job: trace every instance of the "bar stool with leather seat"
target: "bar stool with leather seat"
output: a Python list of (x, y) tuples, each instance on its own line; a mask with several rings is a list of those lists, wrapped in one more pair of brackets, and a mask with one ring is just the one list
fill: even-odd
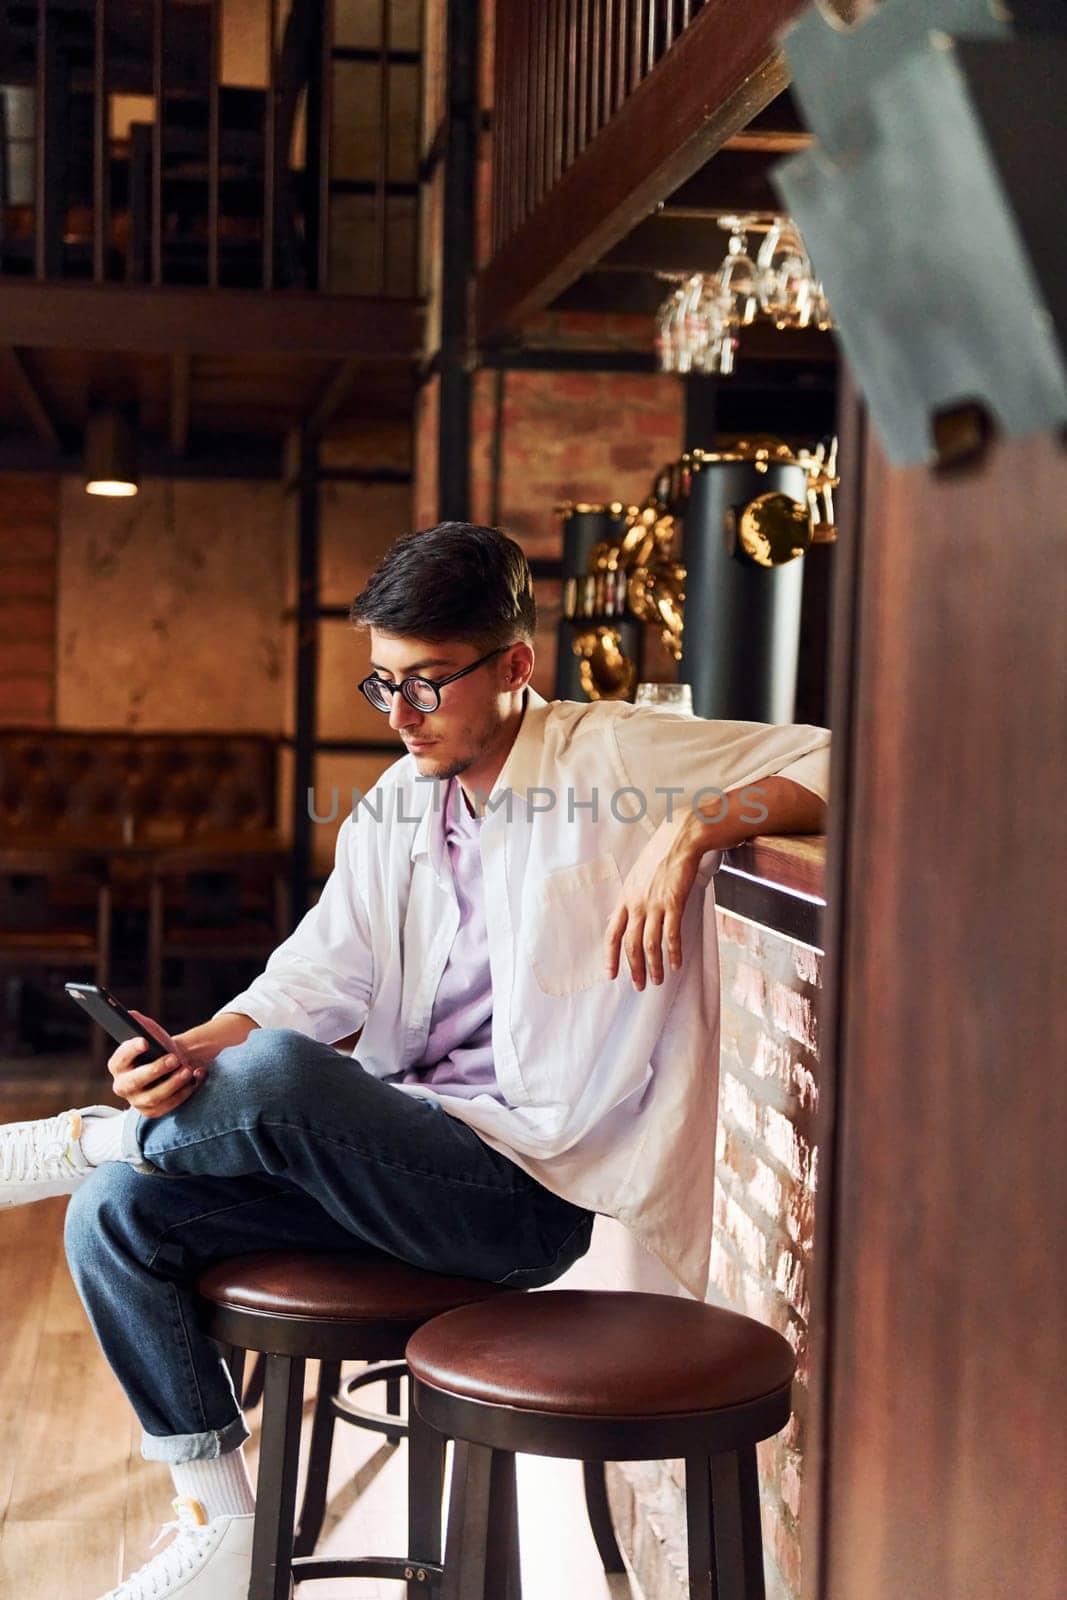
[(685, 1460), (690, 1600), (762, 1600), (765, 1595), (755, 1443), (777, 1432), (789, 1421), (795, 1358), (790, 1344), (775, 1331), (743, 1315), (695, 1301), (646, 1293), (550, 1290), (462, 1306), (428, 1322), (407, 1343), (414, 1411), (455, 1445), (441, 1600), (500, 1600), (506, 1573), (517, 1568), (513, 1459), (516, 1452), (575, 1460)]
[[(486, 1282), (430, 1273), (410, 1266), (382, 1252), (357, 1249), (350, 1253), (260, 1252), (226, 1259), (205, 1270), (197, 1279), (198, 1309), (203, 1328), (217, 1341), (235, 1351), (259, 1351), (266, 1360), (250, 1600), (289, 1600), (293, 1583), (309, 1578), (368, 1577), (406, 1580), (409, 1598), (433, 1592), (441, 1578), (440, 1552), (445, 1440), (410, 1410), (408, 1422), (408, 1549), (403, 1556), (314, 1557), (294, 1555), (294, 1527), (305, 1364), (309, 1358), (338, 1367), (343, 1360), (402, 1360), (406, 1341), (423, 1323), (450, 1309), (497, 1299), (524, 1298), (525, 1293)], [(241, 1361), (231, 1366), (239, 1393)]]

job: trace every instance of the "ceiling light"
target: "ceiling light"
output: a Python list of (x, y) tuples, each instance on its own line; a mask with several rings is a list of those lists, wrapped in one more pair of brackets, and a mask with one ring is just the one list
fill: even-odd
[(111, 497), (128, 497), (138, 493), (139, 484), (137, 436), (129, 417), (117, 409), (102, 409), (91, 412), (85, 431), (84, 465), (86, 493)]

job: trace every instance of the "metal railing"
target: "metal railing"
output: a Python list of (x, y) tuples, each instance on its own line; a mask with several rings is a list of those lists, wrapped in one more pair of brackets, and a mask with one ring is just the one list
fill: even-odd
[[(398, 192), (415, 207), (418, 119), (399, 131), (391, 111), (394, 73), (419, 69), (418, 37), (395, 48), (393, 0), (364, 0), (357, 48), (334, 42), (334, 0), (262, 0), (263, 69), (257, 86), (223, 82), (222, 0), (12, 0), (0, 49), (0, 272), (44, 282), (62, 278), (106, 282), (346, 290), (336, 278), (334, 216), (338, 205), (361, 197), (359, 292), (400, 292), (390, 232)], [(336, 123), (350, 108), (337, 102), (337, 80), (355, 61), (376, 79), (377, 118), (366, 130), (367, 169), (356, 179), (333, 170)], [(400, 182), (395, 177), (400, 136), (410, 143)]]

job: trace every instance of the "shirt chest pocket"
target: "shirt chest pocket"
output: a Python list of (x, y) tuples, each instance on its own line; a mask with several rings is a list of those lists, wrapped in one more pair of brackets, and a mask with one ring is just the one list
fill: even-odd
[(622, 893), (622, 878), (613, 856), (604, 855), (572, 867), (560, 869), (547, 875), (535, 889), (529, 903), (525, 943), (531, 968), (542, 993), (555, 996), (567, 996), (607, 981), (605, 958), (607, 925)]

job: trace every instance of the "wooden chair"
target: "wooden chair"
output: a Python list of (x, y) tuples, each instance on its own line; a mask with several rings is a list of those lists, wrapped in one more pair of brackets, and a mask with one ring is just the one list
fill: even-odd
[[(58, 968), (67, 977), (83, 976), (88, 968), (96, 983), (106, 986), (109, 980), (111, 939), (111, 891), (106, 858), (91, 851), (58, 848), (0, 849), (0, 969), (8, 980), (7, 1028), (9, 1045), (18, 1023), (12, 1023), (12, 1009), (18, 1014), (23, 984), (30, 973)], [(94, 1067), (102, 1071), (113, 1046), (104, 1031), (91, 1022), (91, 1048)]]
[(161, 851), (152, 862), (149, 896), (148, 1014), (162, 1021), (164, 964), (168, 957), (207, 962), (265, 959), (289, 931), (287, 856), (285, 850), (213, 851), (190, 846)]

